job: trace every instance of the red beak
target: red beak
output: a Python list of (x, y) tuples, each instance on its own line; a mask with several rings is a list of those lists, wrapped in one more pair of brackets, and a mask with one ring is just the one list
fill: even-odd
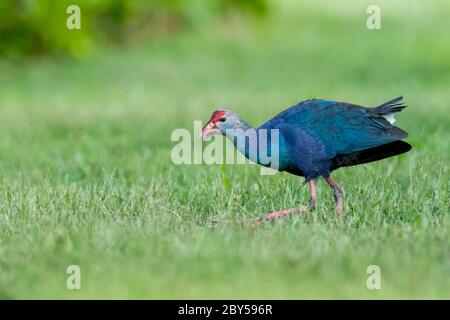
[(215, 123), (208, 121), (202, 130), (199, 137), (200, 139), (204, 139), (209, 137), (215, 134), (219, 133), (219, 130)]

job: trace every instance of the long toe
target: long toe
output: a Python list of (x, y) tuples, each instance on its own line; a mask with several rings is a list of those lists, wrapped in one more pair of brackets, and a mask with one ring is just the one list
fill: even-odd
[(294, 213), (303, 214), (310, 210), (314, 209), (314, 207), (310, 205), (303, 205), (297, 208), (292, 208), (276, 212), (270, 213), (265, 216), (265, 220), (268, 221), (274, 220), (285, 216), (289, 214)]

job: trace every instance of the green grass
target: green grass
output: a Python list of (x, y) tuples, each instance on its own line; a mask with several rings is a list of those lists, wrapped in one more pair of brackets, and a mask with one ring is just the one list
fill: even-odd
[[(275, 11), (268, 22), (247, 26), (237, 23), (158, 40), (144, 46), (124, 50), (106, 49), (80, 62), (46, 59), (14, 65), (2, 62), (0, 71), (0, 298), (450, 298), (450, 192), (449, 188), (450, 134), (450, 42), (444, 40), (449, 26), (450, 6), (443, 1), (432, 4), (415, 1), (382, 2), (382, 31), (368, 31), (365, 26), (367, 2), (330, 2), (298, 8), (288, 1)], [(373, 164), (338, 170), (334, 177), (344, 188), (347, 210), (345, 218), (337, 218), (329, 188), (320, 182), (318, 210), (304, 217), (294, 216), (254, 227), (244, 219), (279, 209), (300, 205), (309, 198), (301, 179), (285, 174), (261, 176), (256, 165), (196, 165), (174, 166), (170, 159), (170, 133), (176, 128), (193, 128), (193, 120), (206, 120), (214, 108), (225, 106), (236, 111), (254, 126), (300, 100), (317, 97), (374, 106), (404, 93), (408, 107), (398, 118), (398, 125), (408, 131), (413, 150), (405, 155)], [(82, 290), (66, 290), (66, 267), (73, 264), (80, 265)], [(366, 289), (366, 267), (378, 264), (382, 273), (382, 290)], [(211, 219), (243, 221), (243, 223), (210, 225)], [(230, 190), (223, 186), (225, 173)]]

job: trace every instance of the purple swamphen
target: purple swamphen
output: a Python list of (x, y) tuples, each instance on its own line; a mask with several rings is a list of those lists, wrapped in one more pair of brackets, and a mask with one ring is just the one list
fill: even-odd
[[(220, 134), (226, 136), (234, 143), (238, 150), (251, 160), (265, 166), (271, 166), (267, 163), (263, 163), (256, 152), (251, 152), (256, 148), (263, 148), (270, 149), (276, 142), (278, 150), (278, 159), (277, 169), (305, 178), (309, 185), (311, 197), (308, 205), (272, 213), (265, 216), (266, 220), (271, 220), (295, 211), (302, 212), (314, 208), (317, 200), (315, 182), (319, 177), (323, 177), (332, 189), (338, 212), (341, 216), (344, 210), (342, 190), (330, 175), (332, 171), (342, 167), (346, 167), (376, 161), (407, 152), (411, 149), (411, 145), (401, 140), (407, 137), (407, 132), (393, 125), (395, 121), (394, 114), (406, 107), (402, 102), (403, 97), (399, 97), (374, 108), (369, 108), (348, 103), (314, 99), (304, 101), (287, 109), (257, 128), (253, 128), (232, 111), (221, 109), (214, 111), (211, 117), (202, 130), (200, 138), (206, 138), (215, 134)], [(271, 141), (270, 135), (264, 142), (257, 134), (255, 143), (249, 142), (249, 135), (245, 133), (250, 130), (258, 132), (262, 129), (271, 130), (278, 130), (277, 141)], [(244, 138), (245, 144), (237, 143)]]

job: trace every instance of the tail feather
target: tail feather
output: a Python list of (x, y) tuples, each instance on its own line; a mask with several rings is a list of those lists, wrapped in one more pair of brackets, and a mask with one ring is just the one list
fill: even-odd
[(401, 97), (396, 98), (385, 103), (372, 109), (376, 114), (381, 115), (386, 115), (402, 111), (407, 106), (402, 103), (403, 96), (399, 96)]
[(395, 123), (395, 119), (394, 114), (403, 110), (403, 109), (407, 106), (402, 103), (403, 96), (394, 99), (374, 108), (370, 109), (371, 115), (371, 117), (376, 119), (377, 118), (382, 117), (385, 119), (392, 125)]

